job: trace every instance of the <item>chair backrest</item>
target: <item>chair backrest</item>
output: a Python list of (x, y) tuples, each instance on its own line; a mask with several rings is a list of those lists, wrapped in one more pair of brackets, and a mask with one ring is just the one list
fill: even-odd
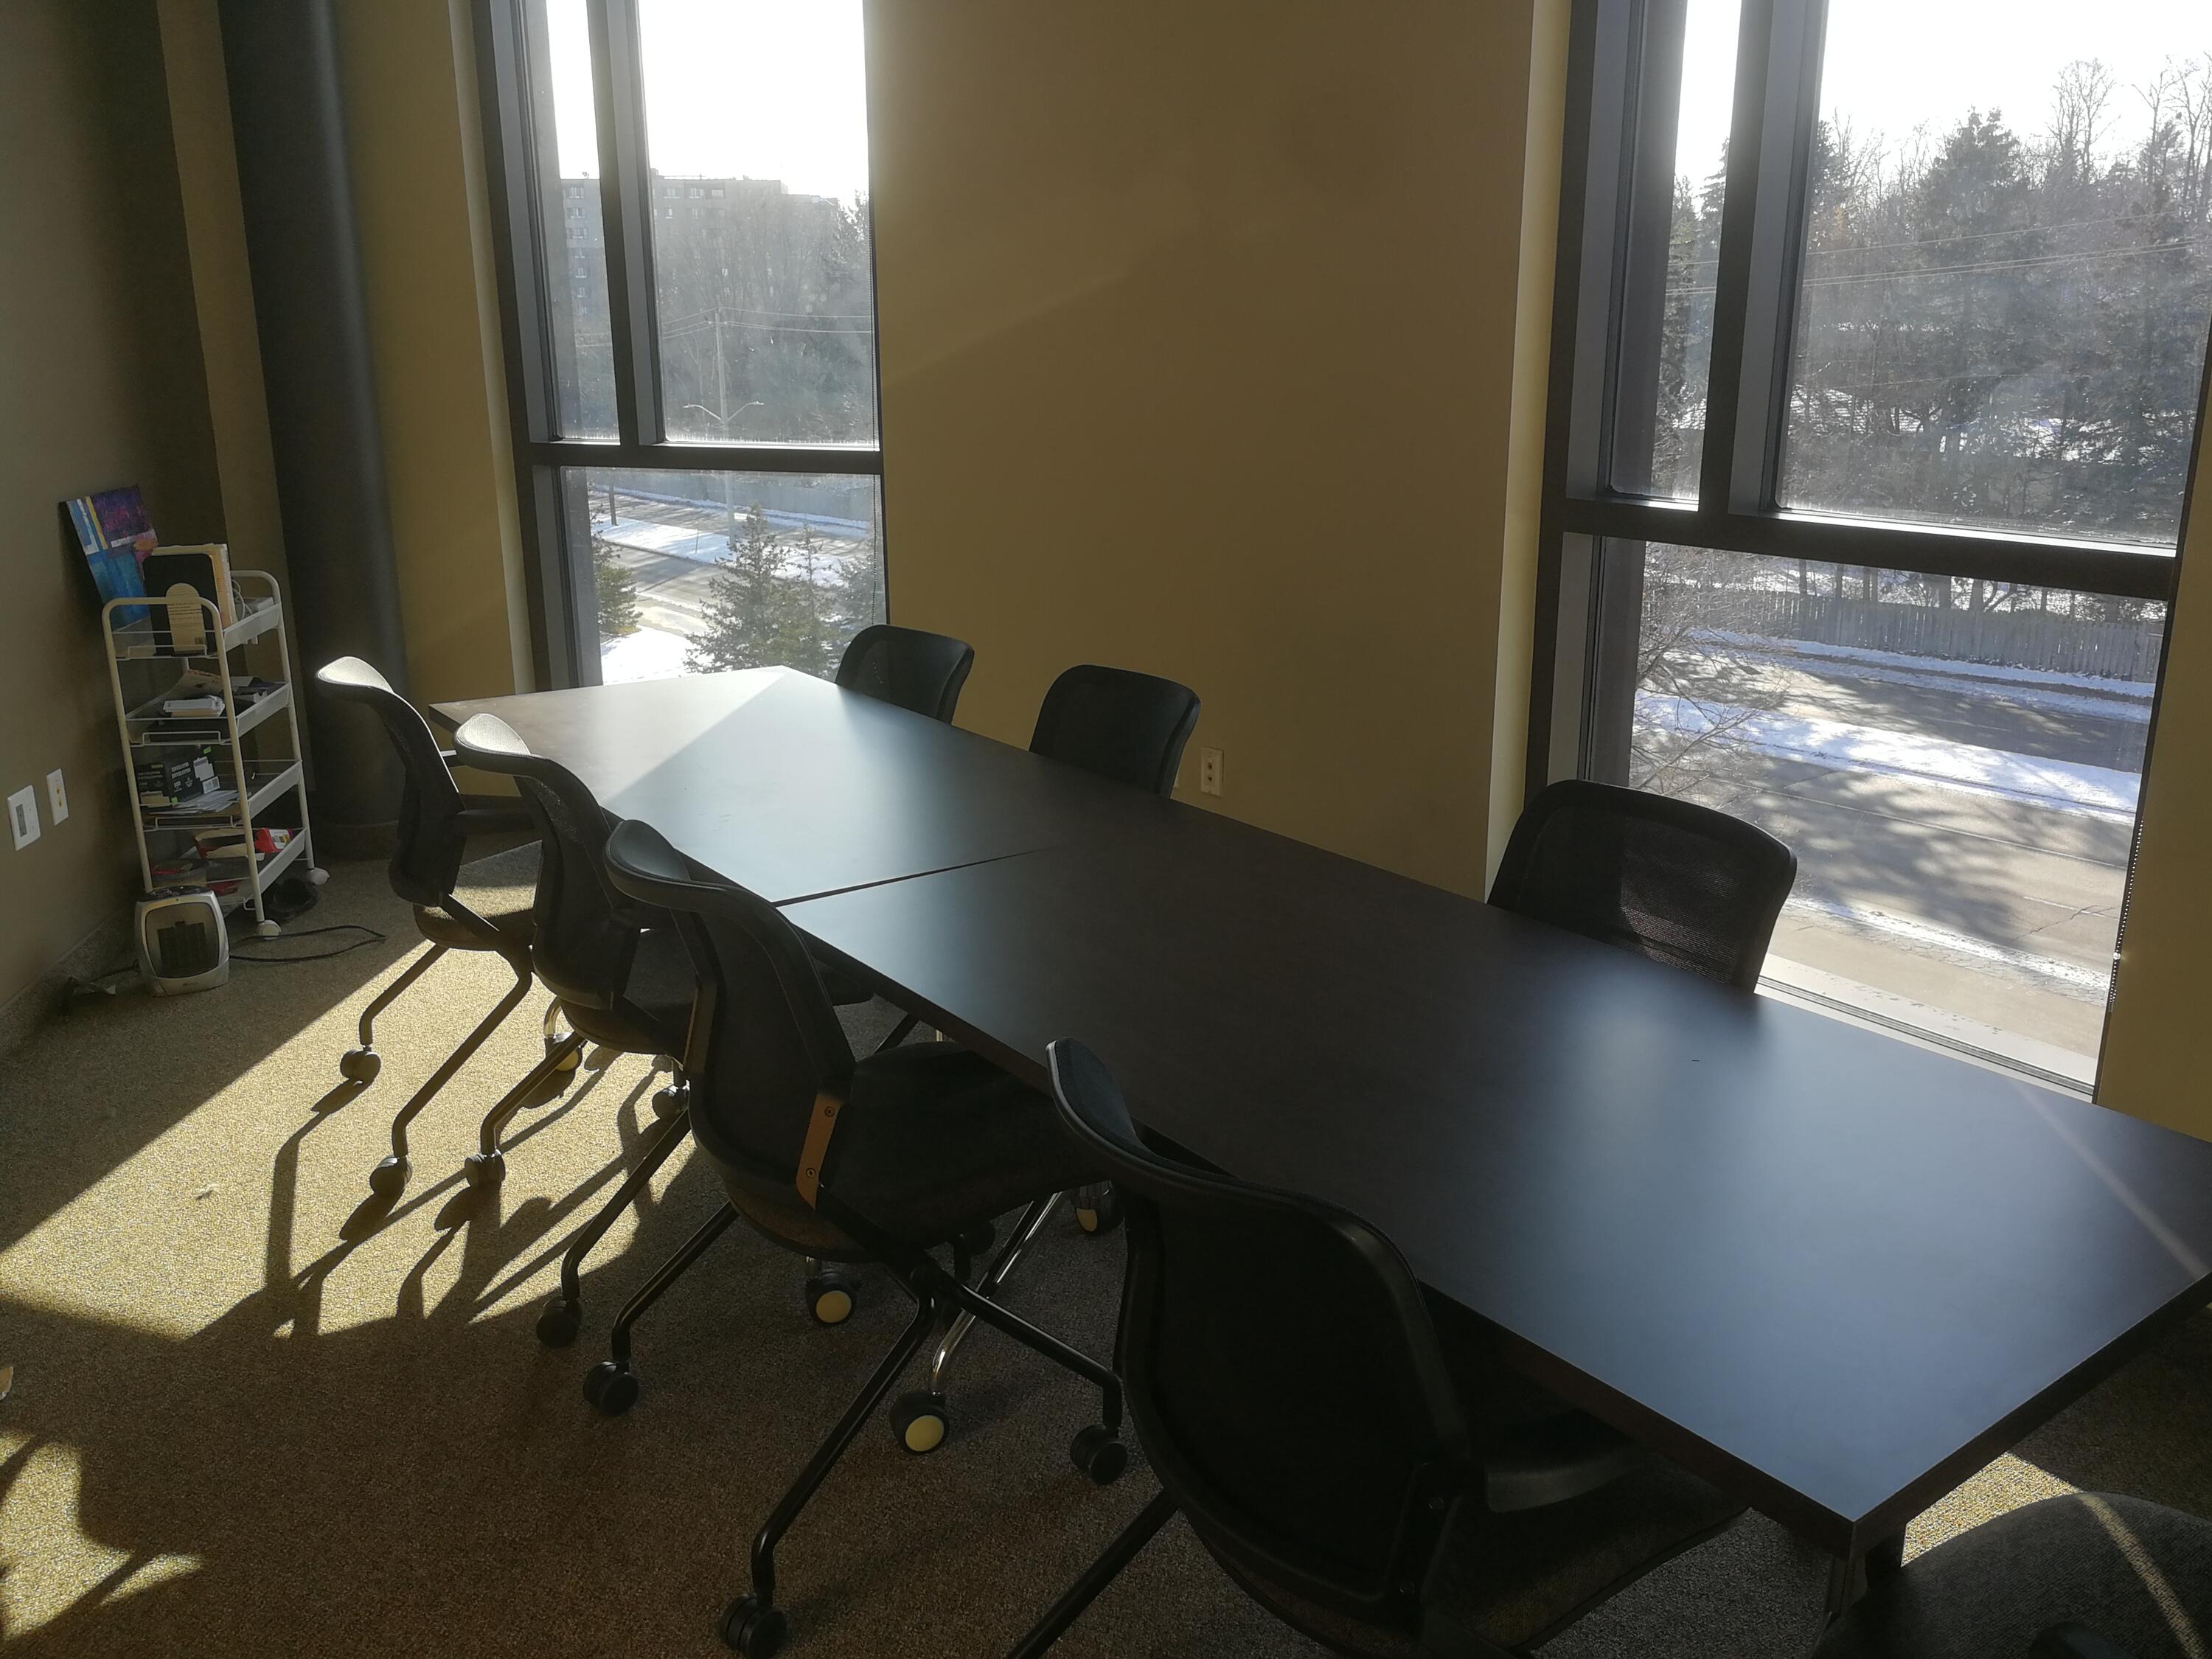
[(1031, 750), (1165, 796), (1171, 791), (1182, 752), (1199, 717), (1200, 699), (1188, 687), (1159, 677), (1095, 665), (1081, 665), (1063, 672), (1049, 688), (1042, 705), (1030, 744)]
[(1118, 1087), (1098, 1057), (1079, 1042), (1063, 1038), (1048, 1049), (1052, 1087), (1063, 1124), (1113, 1181), (1127, 1218), (1128, 1261), (1117, 1344), (1119, 1371), (1149, 1461), (1208, 1547), (1236, 1572), (1257, 1575), (1338, 1612), (1400, 1631), (1419, 1628), (1421, 1589), (1455, 1499), (1474, 1480), (1469, 1434), (1414, 1277), (1392, 1244), (1358, 1218), (1313, 1198), (1261, 1188), (1163, 1158), (1141, 1141)]
[(513, 776), (541, 837), (541, 863), (533, 902), (532, 966), (548, 988), (564, 1000), (592, 1009), (613, 1008), (627, 984), (640, 932), (666, 920), (630, 902), (610, 883), (604, 854), (611, 821), (580, 781), (556, 762), (536, 755), (514, 727), (494, 714), (479, 714), (463, 724), (454, 734), (455, 752), (467, 765)]
[(933, 632), (885, 624), (872, 624), (860, 630), (844, 651), (835, 677), (837, 684), (941, 721), (950, 721), (975, 659), (974, 649), (964, 641)]
[(1747, 991), (1755, 988), (1778, 914), (1794, 884), (1797, 861), (1788, 846), (1753, 824), (1695, 803), (1615, 786), (1572, 779), (1550, 785), (1528, 803), (1516, 824), (1491, 892), (1490, 902)]
[(672, 915), (700, 978), (684, 1069), (690, 1084), (692, 1133), (715, 1161), (792, 1190), (817, 1095), (846, 1096), (854, 1064), (853, 1052), (804, 942), (780, 911), (764, 900), (699, 870), (648, 826), (634, 820), (618, 824), (606, 846), (607, 865), (613, 881), (629, 899)]
[(362, 659), (348, 656), (331, 660), (317, 671), (317, 681), (332, 697), (367, 708), (379, 720), (401, 763), (403, 781), (393, 854), (388, 866), (389, 881), (396, 895), (409, 903), (435, 908), (450, 900), (465, 852), (462, 795), (426, 720), (375, 668)]

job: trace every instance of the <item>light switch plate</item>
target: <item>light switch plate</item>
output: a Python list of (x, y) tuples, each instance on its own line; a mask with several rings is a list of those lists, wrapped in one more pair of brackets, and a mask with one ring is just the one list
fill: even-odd
[(27, 786), (8, 797), (8, 811), (13, 845), (18, 851), (38, 839), (40, 832), (34, 786)]

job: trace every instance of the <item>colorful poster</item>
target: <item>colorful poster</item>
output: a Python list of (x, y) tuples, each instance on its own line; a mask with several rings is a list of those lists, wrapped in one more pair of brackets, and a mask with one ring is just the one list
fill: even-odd
[[(70, 500), (63, 505), (78, 538), (102, 602), (144, 594), (140, 562), (158, 543), (137, 487), (131, 486)], [(112, 614), (117, 623), (126, 625), (146, 621), (147, 607), (124, 607)]]

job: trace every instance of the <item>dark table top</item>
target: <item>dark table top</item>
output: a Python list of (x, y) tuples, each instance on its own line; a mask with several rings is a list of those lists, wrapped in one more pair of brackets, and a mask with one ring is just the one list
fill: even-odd
[(535, 750), (566, 764), (610, 811), (648, 823), (706, 867), (776, 903), (1068, 842), (1094, 832), (1136, 793), (1076, 769), (786, 669), (766, 669), (441, 703), (432, 712), (452, 727), (483, 711), (505, 719)]
[(1504, 1328), (1515, 1358), (1540, 1377), (1839, 1554), (1871, 1547), (2212, 1292), (2212, 1146), (1817, 1014), (1731, 990), (1442, 891), (1179, 805), (1146, 799), (1122, 810), (1115, 835), (796, 905), (793, 921), (934, 1023), (1039, 1084), (1047, 1042), (1077, 1035), (1112, 1066), (1143, 1121), (1243, 1177), (1317, 1192), (1363, 1215), (1397, 1241), (1425, 1282)]

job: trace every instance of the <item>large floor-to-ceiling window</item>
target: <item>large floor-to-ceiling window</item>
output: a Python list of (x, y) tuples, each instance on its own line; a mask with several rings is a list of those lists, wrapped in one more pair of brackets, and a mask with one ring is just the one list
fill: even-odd
[(2064, 1079), (2090, 1080), (2101, 1035), (2212, 318), (2212, 15), (2196, 0), (1577, 0), (1548, 441), (1533, 777), (1583, 775), (1692, 798), (1761, 823), (1797, 850), (1802, 872), (1768, 961), (1769, 984)]
[(509, 370), (539, 657), (557, 683), (588, 684), (774, 664), (829, 673), (850, 636), (884, 611), (860, 0), (479, 0), (479, 46), (507, 322)]

